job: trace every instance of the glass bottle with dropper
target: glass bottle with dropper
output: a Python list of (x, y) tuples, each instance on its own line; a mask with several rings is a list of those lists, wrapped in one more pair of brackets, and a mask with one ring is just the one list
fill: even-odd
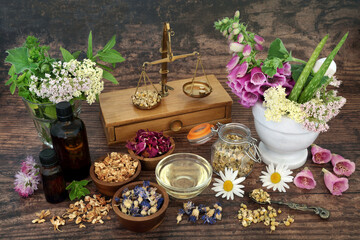
[(40, 152), (39, 157), (40, 162), (42, 166), (41, 167), (41, 174), (43, 185), (43, 189), (45, 196), (46, 200), (51, 203), (58, 203), (63, 201), (69, 196), (66, 190), (66, 186), (65, 181), (62, 170), (57, 159), (55, 151), (52, 149), (45, 149)]
[(73, 111), (70, 102), (61, 102), (56, 105), (57, 121), (53, 124), (52, 124), (50, 132), (52, 137), (53, 147), (59, 159), (60, 165), (63, 169), (64, 175), (66, 181), (79, 180), (83, 179), (89, 176), (89, 171), (91, 163), (86, 130), (85, 126), (82, 120), (73, 116)]

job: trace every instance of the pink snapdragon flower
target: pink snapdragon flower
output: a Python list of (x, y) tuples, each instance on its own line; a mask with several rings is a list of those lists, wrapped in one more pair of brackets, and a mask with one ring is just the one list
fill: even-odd
[(340, 176), (344, 175), (348, 177), (355, 171), (355, 163), (349, 160), (344, 158), (341, 156), (337, 154), (332, 154), (331, 163), (332, 161), (333, 169), (334, 173)]
[(298, 188), (309, 189), (314, 189), (316, 185), (316, 182), (311, 171), (306, 167), (302, 170), (302, 171), (297, 174), (294, 179), (294, 183)]
[(320, 147), (315, 144), (310, 145), (312, 146), (311, 151), (312, 155), (312, 159), (314, 163), (321, 164), (326, 163), (330, 161), (332, 156), (330, 150), (326, 149)]
[(324, 168), (323, 167), (322, 171), (324, 174), (324, 181), (327, 188), (328, 188), (332, 195), (342, 195), (342, 192), (345, 192), (349, 187), (348, 183), (348, 179), (343, 177), (341, 178), (339, 178), (335, 175)]

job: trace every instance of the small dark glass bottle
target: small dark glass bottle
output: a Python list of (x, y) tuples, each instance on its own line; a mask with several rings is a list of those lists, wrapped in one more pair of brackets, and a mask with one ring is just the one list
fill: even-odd
[(41, 169), (41, 173), (43, 185), (43, 188), (46, 200), (51, 203), (58, 203), (64, 201), (68, 196), (66, 189), (65, 180), (55, 152), (53, 149), (45, 149), (40, 152), (39, 156), (40, 162), (42, 166)]
[(73, 116), (72, 108), (69, 102), (61, 102), (56, 104), (57, 120), (51, 127), (51, 134), (53, 147), (57, 155), (64, 174), (65, 179), (66, 181), (79, 180), (83, 179), (89, 176), (89, 171), (91, 163), (86, 130), (85, 126), (82, 120)]

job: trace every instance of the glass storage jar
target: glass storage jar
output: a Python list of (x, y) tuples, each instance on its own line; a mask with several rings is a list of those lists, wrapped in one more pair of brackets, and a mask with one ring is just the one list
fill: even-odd
[(251, 135), (250, 129), (244, 125), (239, 123), (217, 124), (217, 128), (207, 123), (201, 124), (191, 129), (188, 135), (188, 139), (191, 144), (198, 145), (202, 144), (212, 139), (215, 135), (219, 136), (216, 142), (212, 145), (211, 152), (211, 162), (214, 173), (219, 175), (220, 171), (224, 172), (225, 168), (231, 168), (235, 171), (239, 171), (237, 177), (247, 177), (251, 172), (255, 162), (260, 162), (261, 160), (256, 143), (256, 139), (252, 138)]

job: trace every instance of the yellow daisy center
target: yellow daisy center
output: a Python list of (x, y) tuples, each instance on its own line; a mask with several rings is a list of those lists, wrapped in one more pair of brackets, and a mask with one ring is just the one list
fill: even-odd
[(228, 192), (232, 190), (233, 189), (233, 185), (232, 181), (228, 180), (226, 180), (223, 185), (223, 189)]
[(280, 182), (281, 180), (281, 175), (277, 172), (273, 172), (275, 173), (271, 174), (270, 181), (271, 179), (271, 182), (275, 184)]

